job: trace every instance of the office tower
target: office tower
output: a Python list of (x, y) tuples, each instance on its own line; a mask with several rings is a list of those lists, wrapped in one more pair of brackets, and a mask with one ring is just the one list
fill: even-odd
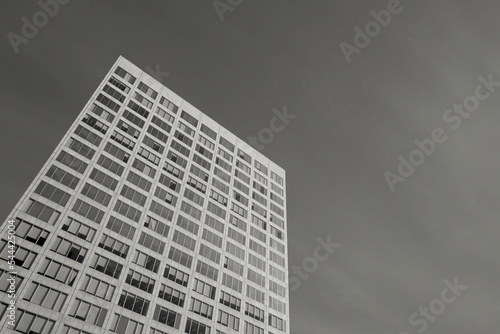
[[(236, 333), (263, 334), (289, 333), (285, 171), (125, 59), (120, 56), (1, 228), (0, 293), (1, 333), (116, 333), (123, 334), (202, 333), (210, 334)], [(8, 256), (13, 235), (18, 246), (13, 264)], [(11, 272), (17, 272), (14, 297), (11, 290)]]

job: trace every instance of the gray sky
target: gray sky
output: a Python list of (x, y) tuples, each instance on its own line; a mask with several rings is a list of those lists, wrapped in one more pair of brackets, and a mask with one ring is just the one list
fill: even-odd
[[(380, 334), (418, 333), (424, 325), (412, 326), (408, 317), (440, 297), (447, 279), (468, 287), (428, 324), (425, 332), (445, 334), (498, 333), (500, 294), (499, 219), (500, 159), (497, 153), (500, 142), (500, 87), (481, 103), (478, 109), (455, 130), (442, 118), (446, 111), (475, 93), (479, 75), (500, 82), (499, 1), (401, 0), (402, 9), (348, 64), (339, 46), (342, 41), (353, 45), (356, 25), (363, 29), (373, 18), (369, 11), (387, 9), (388, 1), (262, 1), (244, 0), (220, 20), (211, 1), (73, 1), (60, 7), (59, 12), (15, 53), (6, 35), (10, 32), (21, 34), (22, 16), (31, 17), (41, 9), (35, 1), (4, 1), (0, 30), (5, 36), (1, 45), (0, 113), (1, 167), (0, 211), (7, 216), (119, 54), (144, 69), (149, 65), (170, 73), (162, 83), (243, 139), (256, 134), (273, 118), (272, 108), (286, 109), (297, 116), (262, 152), (287, 171), (289, 264), (298, 265), (313, 254), (319, 237), (330, 236), (340, 247), (291, 293), (291, 333)], [(384, 177), (384, 171), (397, 172), (399, 154), (406, 159), (417, 147), (413, 140), (430, 138), (434, 128), (442, 128), (448, 138), (402, 183), (397, 183), (392, 193)]]

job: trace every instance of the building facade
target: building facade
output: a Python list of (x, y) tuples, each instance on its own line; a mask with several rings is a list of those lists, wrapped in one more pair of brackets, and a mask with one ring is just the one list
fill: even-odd
[(285, 171), (281, 168), (121, 56), (109, 72), (2, 226), (0, 246), (0, 333), (68, 333), (170, 334), (177, 333), (227, 334), (232, 333), (261, 334), (289, 333), (288, 280)]

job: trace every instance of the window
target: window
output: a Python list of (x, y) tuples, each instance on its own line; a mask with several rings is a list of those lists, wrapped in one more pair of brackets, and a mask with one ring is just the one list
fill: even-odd
[(233, 255), (242, 260), (246, 259), (245, 258), (245, 250), (235, 245), (228, 241), (226, 243), (226, 251), (230, 253), (229, 254)]
[(34, 304), (53, 310), (53, 311), (60, 312), (66, 300), (68, 295), (59, 291), (46, 286), (40, 284), (36, 282), (32, 282), (27, 289), (23, 299), (28, 301)]
[(167, 237), (169, 232), (170, 227), (166, 224), (160, 221), (149, 216), (147, 216), (145, 222), (144, 221), (144, 226), (157, 233), (165, 237)]
[(189, 275), (184, 272), (173, 267), (169, 265), (166, 265), (163, 276), (168, 279), (172, 281), (185, 287), (187, 287), (187, 284), (189, 279)]
[(245, 321), (245, 334), (263, 334), (265, 333), (263, 328), (261, 328), (253, 324), (249, 323)]
[(73, 138), (69, 138), (65, 145), (67, 147), (79, 154), (88, 159), (92, 159), (93, 155), (95, 154), (95, 150), (90, 148), (90, 147), (77, 140)]
[(100, 132), (104, 134), (106, 134), (107, 130), (108, 130), (109, 126), (100, 121), (94, 117), (88, 114), (87, 114), (83, 117), (82, 122), (84, 123), (95, 129)]
[(107, 174), (95, 168), (91, 171), (90, 178), (91, 179), (104, 186), (110, 189), (111, 190), (115, 190), (118, 183), (118, 181), (112, 177), (107, 175)]
[(80, 180), (79, 178), (64, 170), (53, 165), (52, 165), (46, 174), (46, 176), (51, 178), (56, 181), (74, 190), (76, 186)]
[(112, 237), (105, 234), (103, 234), (99, 243), (98, 246), (110, 252), (123, 258), (126, 258), (127, 255), (129, 250), (129, 245), (126, 244)]
[(187, 188), (185, 188), (184, 195), (184, 197), (190, 200), (200, 206), (203, 206), (204, 200), (204, 198), (191, 190)]
[(272, 213), (270, 213), (270, 221), (274, 224), (280, 227), (281, 228), (285, 228), (283, 220), (276, 216)]
[(191, 173), (196, 176), (205, 181), (208, 181), (209, 177), (209, 174), (199, 168), (195, 165), (191, 165), (190, 170)]
[(285, 321), (282, 319), (275, 316), (271, 314), (269, 314), (269, 320), (268, 324), (277, 329), (281, 331), (284, 331), (285, 329)]
[(194, 117), (189, 114), (185, 111), (183, 110), (181, 113), (181, 118), (185, 120), (196, 128), (198, 123), (198, 120)]
[(109, 153), (111, 156), (115, 157), (120, 160), (126, 163), (127, 163), (130, 156), (130, 155), (123, 150), (119, 148), (110, 142), (107, 142), (105, 146), (104, 151)]
[(115, 71), (114, 73), (124, 79), (131, 84), (134, 84), (136, 78), (130, 74), (122, 68), (118, 66)]
[(212, 319), (213, 313), (213, 306), (212, 306), (197, 299), (192, 297), (190, 306), (189, 310), (196, 314), (198, 314), (205, 318)]
[(200, 220), (201, 216), (201, 211), (190, 204), (184, 201), (182, 201), (180, 209), (184, 212), (186, 213), (197, 220)]
[(171, 327), (178, 329), (180, 324), (181, 319), (181, 315), (162, 306), (158, 305), (157, 304), (153, 315), (153, 320), (157, 321)]
[[(179, 121), (177, 125), (177, 127), (183, 131), (184, 132), (191, 137), (195, 137), (194, 136), (195, 131), (185, 124), (183, 122)], [(191, 146), (192, 141), (193, 140), (189, 139), (190, 144), (187, 145)], [(177, 131), (176, 132), (177, 134)], [(180, 137), (179, 138), (180, 140)]]
[(187, 184), (196, 189), (202, 193), (205, 194), (206, 190), (206, 185), (199, 181), (195, 179), (190, 176), (188, 176)]
[(107, 309), (99, 307), (95, 305), (82, 300), (78, 298), (76, 298), (70, 310), (68, 315), (75, 318), (86, 322), (86, 323), (100, 327), (103, 325), (107, 313)]
[(218, 155), (222, 156), (223, 158), (232, 163), (233, 161), (233, 156), (227, 152), (225, 151), (221, 148), (219, 148), (218, 151)]
[(269, 283), (269, 290), (277, 294), (282, 297), (286, 297), (286, 288), (273, 281), (270, 280)]
[(272, 261), (284, 268), (285, 268), (285, 258), (282, 257), (275, 253), (271, 251), (270, 252), (270, 257), (271, 261)]
[(126, 198), (139, 205), (140, 206), (144, 206), (145, 203), (147, 198), (145, 195), (138, 191), (126, 185), (123, 185), (120, 195), (121, 195)]
[(245, 218), (247, 217), (248, 211), (242, 207), (237, 204), (233, 202), (231, 205), (231, 210), (235, 212), (239, 215)]
[(211, 202), (209, 202), (207, 206), (207, 210), (210, 212), (223, 219), (225, 219), (226, 215), (226, 211), (218, 206)]
[(281, 240), (283, 240), (283, 232), (279, 230), (273, 226), (270, 226), (270, 230), (271, 234)]
[(274, 277), (282, 281), (283, 282), (285, 282), (285, 278), (286, 276), (285, 272), (275, 267), (271, 264), (269, 264), (269, 273)]
[(52, 246), (51, 250), (61, 255), (76, 261), (82, 263), (86, 255), (88, 250), (81, 246), (76, 243), (70, 241), (59, 236), (58, 236)]
[(243, 245), (245, 245), (245, 241), (246, 239), (245, 235), (242, 234), (235, 230), (231, 228), (228, 228), (228, 237), (238, 242)]
[(158, 93), (150, 87), (142, 82), (140, 82), (137, 88), (141, 91), (145, 93), (145, 94), (155, 100), (158, 95)]
[(155, 165), (157, 165), (159, 164), (160, 158), (151, 152), (146, 149), (142, 147), (140, 147), (137, 153), (141, 156), (145, 158), (147, 160), (151, 162)]
[(78, 125), (74, 133), (88, 142), (96, 146), (99, 146), (102, 140), (102, 138), (93, 132), (86, 128), (81, 125)]
[(210, 334), (210, 327), (197, 321), (187, 318), (185, 330), (185, 333), (194, 334)]
[[(196, 241), (192, 238), (179, 231), (175, 230), (173, 238), (172, 241), (178, 244), (183, 246), (192, 251), (194, 251), (196, 245)], [(172, 248), (171, 251), (172, 253)]]
[[(129, 111), (130, 110), (125, 110), (122, 117), (141, 128), (144, 126), (145, 122), (143, 119), (136, 114)], [(137, 130), (121, 120), (118, 123), (117, 127), (136, 138), (138, 138), (139, 133), (138, 130)]]
[(157, 273), (159, 268), (160, 260), (157, 259), (151, 256), (137, 250), (136, 250), (133, 257), (132, 262), (142, 267), (155, 273)]
[(118, 200), (115, 205), (114, 210), (115, 211), (132, 220), (139, 223), (139, 219), (142, 213), (142, 212), (123, 202), (119, 200)]
[(215, 147), (215, 144), (200, 134), (198, 139), (200, 143), (201, 143), (208, 148), (213, 151)]
[(222, 137), (219, 138), (219, 143), (224, 147), (230, 151), (232, 153), (234, 153), (235, 147), (234, 145), (224, 138)]
[(202, 124), (201, 127), (201, 132), (202, 132), (211, 138), (211, 139), (216, 140), (217, 136), (216, 132), (204, 124)]
[(120, 109), (120, 105), (112, 100), (106, 96), (100, 93), (96, 99), (96, 101), (101, 103), (101, 104), (115, 112), (116, 112)]
[(113, 121), (114, 117), (111, 113), (107, 111), (103, 108), (94, 103), (91, 107), (90, 110), (90, 111), (98, 116), (99, 116), (106, 121), (111, 123)]
[(178, 290), (172, 288), (164, 284), (161, 284), (161, 285), (158, 296), (163, 299), (178, 306), (183, 307), (185, 298), (185, 294)]
[(140, 160), (139, 159), (135, 159), (132, 165), (132, 167), (133, 167), (139, 171), (152, 178), (154, 178), (156, 171), (154, 168), (146, 164)]
[(224, 262), (224, 268), (226, 268), (231, 271), (241, 276), (243, 275), (244, 266), (231, 258), (225, 257)]
[(257, 229), (253, 226), (251, 226), (250, 234), (254, 237), (263, 242), (266, 243), (266, 234), (263, 232)]
[(277, 195), (271, 192), (270, 191), (270, 196), (271, 200), (277, 203), (282, 206), (284, 206), (284, 200)]
[(129, 91), (130, 90), (128, 86), (124, 84), (119, 80), (118, 81), (115, 77), (111, 77), (109, 80), (109, 84), (110, 83), (119, 89), (127, 94)]
[(194, 154), (192, 160), (199, 165), (205, 169), (209, 171), (211, 167), (211, 166), (210, 162), (207, 161), (196, 154)]
[(217, 234), (213, 233), (210, 230), (204, 229), (203, 228), (202, 239), (207, 241), (216, 246), (217, 247), (221, 248), (222, 246), (222, 237), (218, 236)]
[(264, 322), (264, 315), (265, 317), (264, 310), (263, 310), (251, 304), (247, 303), (246, 304), (245, 315), (246, 315), (259, 321)]
[(270, 203), (270, 209), (274, 212), (283, 217), (284, 217), (284, 210), (273, 203)]
[(216, 189), (220, 190), (226, 194), (229, 194), (229, 186), (222, 182), (216, 178), (212, 178), (212, 184)]
[(237, 158), (236, 162), (236, 166), (242, 170), (247, 174), (250, 175), (251, 171), (250, 167), (246, 165), (239, 160)]
[(144, 232), (142, 232), (138, 242), (141, 245), (151, 250), (160, 254), (163, 254), (165, 246), (165, 242), (161, 241), (158, 239)]
[(218, 264), (220, 261), (220, 253), (202, 243), (200, 244), (199, 253), (200, 255)]
[[(159, 106), (157, 109), (157, 114), (159, 115), (168, 121), (168, 122), (173, 123), (174, 119), (174, 117), (169, 113), (161, 108)], [(164, 98), (163, 97), (160, 101), (161, 104), (161, 102)], [(166, 108), (170, 110), (168, 107)], [(176, 111), (173, 112), (176, 113)], [(172, 105), (173, 107), (173, 104)]]
[[(250, 177), (246, 175), (240, 171), (236, 169), (235, 170), (235, 176), (241, 180), (248, 184), (250, 184)], [(244, 185), (240, 182), (236, 180), (234, 180), (234, 184), (236, 188), (240, 190), (246, 192), (244, 193), (249, 194), (249, 188)]]
[(112, 216), (110, 216), (109, 220), (106, 227), (111, 230), (131, 240), (132, 240), (135, 233), (135, 227), (131, 226), (131, 225), (124, 222), (123, 221)]
[(132, 171), (130, 171), (127, 177), (127, 181), (128, 181), (142, 189), (148, 192), (150, 191), (152, 184), (152, 183), (145, 178), (137, 174)]
[(126, 278), (126, 283), (138, 288), (139, 289), (145, 291), (149, 293), (152, 293), (155, 284), (155, 280), (149, 277), (149, 275), (140, 273), (131, 269), (130, 269)]
[(271, 189), (276, 192), (280, 195), (282, 196), (284, 195), (284, 191), (279, 187), (273, 183), (271, 181)]
[(246, 231), (247, 227), (247, 223), (241, 219), (233, 215), (231, 215), (229, 222), (236, 227), (242, 230), (242, 231)]
[(258, 289), (249, 285), (247, 285), (247, 289), (246, 293), (247, 297), (251, 298), (251, 299), (263, 304), (264, 304), (265, 300), (265, 293), (260, 288)]
[[(120, 120), (117, 125), (116, 128), (120, 129), (120, 130), (136, 139), (140, 136), (140, 131), (126, 122), (122, 120)], [(124, 146), (128, 148), (132, 149), (134, 145), (130, 143), (132, 142), (127, 138), (115, 131), (111, 138), (120, 143)], [(129, 113), (131, 112), (126, 111), (128, 115), (129, 115), (133, 116), (128, 118), (130, 118), (134, 117), (134, 119), (138, 119), (138, 117), (133, 114)], [(142, 123), (138, 123), (142, 125), (144, 121), (139, 119)]]
[(47, 223), (53, 225), (59, 217), (60, 213), (54, 209), (48, 206), (34, 200), (29, 199), (20, 210), (30, 215)]
[(197, 144), (195, 148), (195, 150), (205, 157), (209, 159), (210, 160), (212, 159), (213, 155), (209, 150), (202, 146), (198, 144)]
[(237, 331), (239, 330), (239, 318), (233, 315), (221, 310), (219, 310), (218, 318), (217, 322), (234, 330)]
[(254, 191), (252, 193), (252, 198), (261, 204), (265, 206), (267, 206), (267, 200), (265, 198)]
[(155, 191), (155, 196), (162, 200), (163, 201), (173, 206), (176, 206), (177, 202), (177, 197), (172, 194), (172, 193), (165, 190), (158, 186)]
[(178, 193), (180, 188), (180, 184), (169, 177), (163, 174), (161, 174), (159, 180), (160, 183), (173, 190)]
[(60, 162), (65, 165), (80, 173), (83, 173), (86, 168), (87, 168), (88, 164), (68, 153), (64, 151), (61, 151), (56, 159), (59, 163)]
[(227, 173), (220, 169), (216, 166), (214, 168), (214, 175), (215, 175), (220, 178), (224, 181), (228, 183), (230, 183), (231, 176)]
[(189, 156), (190, 152), (190, 150), (175, 140), (172, 140), (171, 143), (170, 147), (171, 147), (177, 151), (181, 154), (187, 157)]
[(80, 222), (71, 217), (66, 217), (63, 225), (61, 229), (86, 241), (91, 242), (93, 240), (96, 230), (83, 223)]
[(110, 329), (111, 332), (115, 332), (121, 334), (143, 334), (143, 324), (119, 314), (115, 313), (114, 317), (111, 324)]
[(146, 119), (148, 118), (149, 112), (144, 108), (138, 105), (138, 104), (133, 101), (129, 101), (128, 106), (131, 109), (141, 116)]
[(268, 174), (268, 168), (266, 167), (258, 161), (256, 160), (255, 159), (254, 164), (255, 168), (266, 175)]
[(123, 267), (124, 266), (120, 264), (103, 256), (96, 253), (94, 257), (90, 262), (89, 267), (94, 269), (105, 274), (114, 278), (119, 278)]
[(256, 256), (251, 253), (249, 253), (248, 262), (251, 265), (265, 272), (266, 268), (266, 262), (260, 258)]
[(81, 290), (89, 294), (105, 300), (107, 301), (111, 301), (115, 290), (115, 287), (109, 283), (91, 276), (90, 275), (86, 275), (83, 280), (80, 289)]
[(266, 247), (257, 242), (250, 238), (249, 243), (249, 248), (254, 251), (261, 255), (261, 256), (266, 257)]
[(215, 299), (215, 295), (216, 289), (215, 287), (196, 278), (195, 277), (194, 287), (193, 285), (193, 290), (202, 295), (211, 299)]
[(121, 176), (122, 173), (124, 169), (124, 167), (118, 163), (115, 162), (103, 155), (101, 155), (98, 160), (97, 163), (108, 170), (115, 174), (119, 176)]
[(135, 100), (139, 102), (147, 108), (149, 109), (153, 106), (153, 102), (150, 101), (140, 94), (136, 92), (135, 92), (133, 96)]
[(280, 185), (283, 186), (283, 178), (278, 175), (272, 171), (271, 172), (271, 179)]
[(16, 218), (14, 223), (16, 236), (25, 240), (33, 243), (40, 246), (43, 246), (49, 234), (49, 232), (34, 225), (26, 221)]
[[(167, 132), (168, 133), (170, 133), (172, 127), (168, 124), (157, 117), (155, 116), (154, 115), (151, 122)], [(158, 136), (156, 137), (166, 143), (168, 136), (162, 133), (163, 139)], [(153, 132), (154, 131), (152, 126), (150, 126), (147, 131), (156, 136)], [(171, 124), (173, 120), (173, 119), (169, 114), (167, 119)], [(162, 110), (159, 107), (158, 110)], [(150, 131), (151, 128), (151, 133)]]
[(271, 296), (269, 296), (269, 306), (273, 309), (283, 314), (286, 314), (286, 304), (283, 302)]
[(39, 195), (44, 197), (57, 204), (64, 206), (66, 205), (70, 197), (69, 194), (48, 183), (42, 180), (37, 187), (34, 192)]
[(141, 297), (124, 290), (121, 295), (118, 302), (118, 306), (128, 309), (134, 312), (142, 315), (146, 315), (149, 308), (149, 301), (148, 301)]
[(211, 216), (207, 214), (205, 217), (205, 224), (208, 226), (221, 233), (224, 233), (224, 224)]
[(73, 284), (78, 274), (78, 271), (51, 259), (45, 258), (43, 261), (38, 273), (42, 275), (67, 285), (71, 287)]
[[(5, 270), (0, 269), (0, 291), (6, 294), (15, 293), (16, 289), (18, 289), (22, 283), (24, 279), (24, 278), (18, 275), (16, 275), (12, 276), (10, 273)], [(0, 315), (4, 315), (3, 314), (0, 309)]]
[(149, 137), (150, 136), (145, 135), (143, 139), (143, 143), (147, 146), (151, 148), (155, 151), (161, 154), (163, 154), (164, 150), (165, 149), (163, 145)]
[(227, 162), (223, 160), (218, 157), (216, 159), (216, 164), (218, 165), (230, 173), (231, 173), (232, 169), (232, 165)]
[(238, 298), (226, 292), (222, 291), (221, 292), (220, 298), (219, 302), (226, 306), (227, 306), (237, 311), (240, 311), (241, 305), (241, 300)]
[(16, 325), (15, 330), (18, 332), (28, 334), (51, 334), (55, 324), (55, 321), (46, 318), (24, 310), (19, 308), (16, 315), (17, 317), (15, 325)]
[(203, 275), (208, 278), (213, 279), (211, 280), (217, 281), (218, 275), (218, 269), (205, 263), (202, 261), (198, 260), (197, 264), (196, 271), (197, 272)]
[(227, 206), (227, 201), (228, 201), (226, 197), (225, 197), (221, 194), (213, 190), (211, 190), (210, 197), (224, 206)]
[(88, 183), (86, 183), (83, 188), (81, 192), (81, 194), (87, 197), (104, 206), (108, 206), (109, 203), (111, 199), (111, 195), (110, 195), (94, 186)]
[(257, 213), (264, 217), (267, 217), (267, 210), (266, 210), (262, 207), (259, 205), (255, 203), (252, 203), (252, 210)]
[(260, 192), (264, 195), (267, 195), (267, 191), (265, 187), (261, 185), (254, 181), (253, 184), (254, 189), (258, 190)]
[(265, 288), (265, 281), (266, 281), (264, 276), (249, 268), (247, 270), (247, 279)]
[(151, 203), (150, 207), (150, 211), (151, 211), (160, 216), (168, 220), (169, 221), (171, 221), (173, 216), (173, 211), (162, 205), (153, 200)]
[(163, 169), (169, 173), (182, 180), (184, 175), (184, 172), (170, 163), (166, 162), (165, 163)]
[(225, 273), (223, 273), (222, 284), (227, 287), (231, 289), (240, 293), (242, 292), (242, 282), (239, 280)]

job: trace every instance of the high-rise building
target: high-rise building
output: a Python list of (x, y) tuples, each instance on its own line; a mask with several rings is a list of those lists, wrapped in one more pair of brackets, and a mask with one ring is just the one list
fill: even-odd
[(109, 72), (2, 226), (0, 232), (0, 332), (33, 334), (68, 333), (171, 334), (175, 333), (206, 334), (242, 333), (249, 334), (289, 333), (288, 279), (285, 174), (284, 170), (121, 56)]

